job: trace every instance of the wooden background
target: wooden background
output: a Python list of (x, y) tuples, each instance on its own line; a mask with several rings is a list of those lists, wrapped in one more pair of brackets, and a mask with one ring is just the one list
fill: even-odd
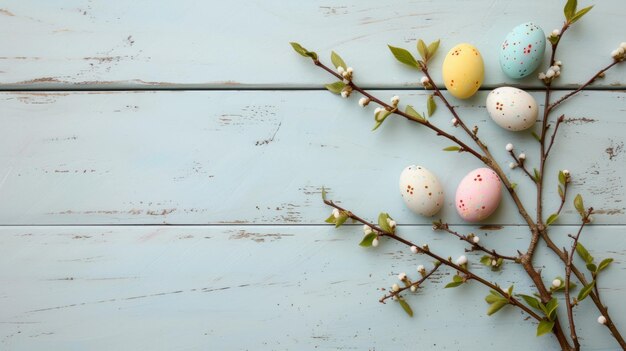
[[(526, 88), (541, 102), (541, 86), (534, 76), (517, 82), (506, 78), (499, 69), (497, 50), (506, 33), (518, 24), (532, 20), (548, 32), (562, 24), (562, 1), (291, 1), (93, 1), (89, 0), (43, 1), (3, 0), (0, 4), (0, 205), (0, 350), (386, 350), (393, 349), (482, 350), (486, 349), (553, 350), (556, 344), (551, 335), (535, 338), (535, 326), (513, 307), (487, 318), (484, 288), (475, 284), (453, 290), (442, 289), (451, 272), (443, 270), (410, 300), (417, 315), (409, 319), (398, 306), (378, 304), (380, 289), (391, 285), (400, 271), (415, 277), (415, 266), (430, 262), (389, 241), (372, 251), (358, 247), (360, 227), (347, 226), (336, 231), (322, 223), (330, 211), (320, 203), (321, 186), (349, 208), (371, 219), (386, 210), (401, 223), (400, 233), (452, 257), (463, 253), (463, 244), (429, 229), (432, 219), (413, 215), (404, 207), (396, 186), (400, 171), (408, 164), (420, 164), (436, 172), (446, 191), (446, 205), (440, 216), (464, 231), (476, 231), (484, 243), (508, 253), (527, 246), (528, 234), (508, 196), (488, 223), (498, 225), (490, 230), (464, 224), (453, 209), (453, 195), (460, 178), (480, 164), (468, 156), (438, 152), (449, 143), (403, 120), (391, 119), (374, 134), (372, 109), (359, 109), (354, 98), (344, 101), (319, 88), (330, 79), (291, 50), (288, 41), (297, 41), (327, 59), (331, 49), (338, 51), (355, 70), (356, 80), (385, 99), (398, 94), (404, 102), (424, 107), (426, 95), (418, 86), (419, 75), (395, 62), (385, 44), (414, 48), (416, 38), (443, 40), (432, 67), (440, 67), (445, 52), (459, 42), (472, 42), (483, 54), (487, 71), (483, 90), (467, 101), (453, 100), (468, 123), (477, 124), (498, 160), (509, 163), (503, 146), (510, 141), (536, 165), (537, 145), (528, 132), (511, 133), (497, 127), (487, 116), (484, 103), (488, 90), (504, 84)], [(617, 324), (626, 333), (624, 262), (626, 213), (625, 156), (626, 69), (619, 67), (556, 112), (568, 115), (548, 170), (547, 212), (557, 206), (556, 171), (567, 167), (573, 174), (572, 193), (581, 193), (600, 213), (582, 240), (596, 257), (617, 259), (598, 284)], [(610, 62), (610, 53), (624, 38), (624, 0), (603, 0), (565, 36), (558, 57), (564, 64), (555, 97), (564, 94)], [(597, 311), (587, 300), (575, 311), (586, 350), (613, 350), (617, 347), (605, 328), (596, 323)], [(517, 292), (531, 292), (530, 282), (517, 266), (492, 274), (477, 264), (479, 255), (470, 254), (471, 267), (504, 286), (515, 284)], [(551, 233), (564, 246), (579, 218), (569, 203)], [(547, 282), (561, 274), (553, 255), (541, 247), (536, 260)], [(522, 198), (531, 209), (535, 192), (530, 181), (517, 170), (508, 172), (521, 189)], [(450, 116), (440, 107), (432, 121), (450, 131)]]

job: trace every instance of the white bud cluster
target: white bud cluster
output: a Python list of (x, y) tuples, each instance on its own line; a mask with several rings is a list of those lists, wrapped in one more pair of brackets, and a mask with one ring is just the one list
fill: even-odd
[(560, 76), (562, 63), (561, 61), (555, 61), (553, 65), (545, 72), (541, 72), (538, 74), (538, 78), (544, 82), (546, 84), (550, 82), (554, 79)]
[(620, 42), (620, 46), (611, 52), (611, 56), (614, 60), (619, 61), (623, 61), (625, 58), (626, 46), (626, 42), (622, 42), (621, 44)]
[(396, 95), (397, 96), (393, 96), (390, 100), (390, 101), (394, 107), (398, 105), (400, 100), (400, 98)]

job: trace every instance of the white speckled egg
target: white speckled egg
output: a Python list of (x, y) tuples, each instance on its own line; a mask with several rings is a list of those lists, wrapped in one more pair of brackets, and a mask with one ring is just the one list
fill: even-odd
[(546, 38), (543, 29), (530, 22), (515, 27), (505, 38), (500, 50), (500, 64), (503, 71), (507, 76), (516, 79), (524, 77), (529, 75), (536, 70), (543, 58), (545, 47)]
[(471, 222), (476, 222), (484, 219), (491, 215), (497, 208), (500, 202), (501, 194), (501, 181), (495, 172), (489, 168), (479, 168), (468, 173), (462, 180), (457, 188), (455, 204), (458, 214), (465, 220)]
[(431, 216), (436, 214), (442, 208), (444, 201), (444, 194), (441, 184), (433, 173), (421, 166), (412, 165), (405, 168), (400, 175), (399, 184), (400, 192), (407, 207), (414, 213), (426, 216)]
[(537, 103), (533, 97), (523, 90), (511, 87), (500, 87), (490, 92), (486, 101), (486, 107), (489, 114), (493, 121), (503, 128), (513, 131), (518, 131), (525, 130), (533, 126), (537, 120), (538, 112), (538, 107)]

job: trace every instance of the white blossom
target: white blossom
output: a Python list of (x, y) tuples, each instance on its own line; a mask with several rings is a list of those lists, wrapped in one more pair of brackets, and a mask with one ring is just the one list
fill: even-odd
[(566, 169), (561, 171), (564, 172), (562, 173), (566, 176), (570, 175), (570, 171)]
[(545, 75), (547, 79), (548, 78), (552, 78), (555, 74), (555, 71), (550, 68), (550, 69), (547, 70)]
[(361, 107), (364, 107), (369, 104), (370, 100), (370, 99), (366, 97), (361, 97), (363, 98), (360, 98), (358, 102)]
[(428, 83), (429, 81), (428, 77), (424, 76), (422, 76), (420, 80), (420, 82), (424, 85)]
[(336, 68), (338, 69), (337, 70), (340, 75), (344, 75), (343, 74), (345, 71), (344, 67), (340, 66)]
[(491, 265), (495, 267), (496, 265), (497, 267), (497, 260), (493, 259), (495, 260), (492, 260)]
[(388, 223), (391, 228), (394, 229), (396, 226), (397, 225), (395, 221), (393, 220), (389, 220), (388, 218)]
[(375, 247), (377, 247), (379, 244), (379, 240), (376, 238), (374, 238), (372, 242), (372, 246)]
[(407, 277), (406, 273), (400, 273), (399, 275), (398, 273), (398, 278), (400, 281), (404, 281)]
[(587, 216), (589, 217), (587, 219), (589, 223), (593, 222), (594, 220), (595, 219), (591, 216)]
[(506, 151), (512, 151), (514, 147), (513, 144), (509, 143), (505, 146)]
[(474, 236), (472, 239), (473, 243), (478, 244), (480, 240), (481, 239), (477, 236)]
[(556, 61), (555, 64), (555, 65), (560, 66), (562, 66), (562, 62), (559, 60), (560, 61)]
[(425, 273), (425, 267), (422, 265), (418, 265), (417, 268), (417, 272), (421, 273)]
[(348, 67), (346, 70), (347, 73), (349, 74), (353, 74), (353, 69), (352, 67)]
[(559, 36), (561, 33), (562, 32), (558, 29), (554, 29), (552, 32), (552, 35), (555, 36)]
[(613, 58), (617, 58), (619, 55), (619, 54), (618, 50), (613, 50), (611, 53), (611, 57)]
[(626, 50), (626, 42), (621, 42), (620, 45), (620, 47)]
[(557, 288), (561, 286), (562, 285), (562, 281), (559, 279), (554, 279), (552, 282), (552, 286), (555, 288)]
[(622, 55), (625, 53), (625, 49), (621, 47), (619, 47), (616, 49), (619, 54)]
[(370, 226), (366, 225), (363, 226), (363, 231), (365, 235), (367, 235), (371, 233), (372, 233), (372, 228)]
[(415, 246), (411, 246), (410, 249), (412, 253), (416, 254), (418, 252), (418, 248)]
[(516, 168), (517, 167), (517, 163), (513, 162), (509, 163), (509, 168), (512, 169)]
[(349, 96), (349, 92), (347, 90), (343, 90), (341, 93), (341, 95), (343, 98), (347, 98)]
[(397, 292), (401, 289), (400, 288), (398, 284), (393, 284), (392, 286), (392, 290), (393, 292)]
[(522, 154), (519, 154), (518, 158), (521, 160), (525, 160), (526, 158), (526, 157), (525, 153), (520, 153)]
[(456, 263), (458, 265), (463, 265), (467, 263), (468, 261), (467, 257), (465, 255), (461, 255), (461, 256), (457, 258)]
[(340, 216), (340, 211), (338, 209), (334, 208), (332, 212), (332, 214), (335, 218), (339, 218)]
[(541, 72), (538, 74), (538, 78), (541, 80), (545, 79), (546, 77), (545, 73)]
[(607, 322), (607, 320), (605, 316), (601, 315), (597, 318), (597, 322), (603, 325), (605, 325)]
[(397, 96), (393, 96), (390, 100), (392, 104), (396, 105), (398, 104), (400, 100), (399, 96), (395, 95)]
[(550, 68), (555, 72), (559, 72), (560, 70), (560, 66), (559, 66), (555, 64), (555, 65)]
[(413, 285), (410, 287), (410, 291), (412, 292), (416, 292), (417, 288), (417, 286)]

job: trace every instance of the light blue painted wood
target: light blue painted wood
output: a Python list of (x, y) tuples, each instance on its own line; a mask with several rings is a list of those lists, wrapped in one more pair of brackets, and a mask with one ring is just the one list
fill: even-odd
[[(398, 192), (397, 182), (401, 169), (416, 162), (438, 174), (446, 193), (446, 206), (439, 215), (453, 223), (463, 223), (453, 207), (455, 188), (466, 173), (483, 165), (469, 156), (439, 151), (451, 143), (402, 119), (391, 119), (377, 132), (370, 132), (374, 122), (372, 108), (360, 109), (355, 98), (343, 100), (327, 92), (285, 91), (255, 92), (31, 93), (0, 93), (0, 199), (0, 224), (108, 224), (175, 223), (321, 224), (330, 210), (321, 204), (320, 187), (330, 187), (331, 196), (361, 212), (388, 211), (403, 223), (430, 224), (432, 219), (411, 214), (405, 207)], [(546, 178), (546, 212), (556, 209), (559, 198), (556, 194), (556, 174), (558, 169), (570, 169), (573, 177), (572, 194), (580, 193), (598, 210), (597, 223), (624, 224), (625, 193), (623, 175), (626, 171), (623, 150), (626, 135), (623, 114), (625, 92), (584, 92), (554, 113), (565, 113), (572, 121), (562, 126)], [(468, 123), (478, 125), (480, 134), (489, 144), (497, 160), (506, 165), (510, 161), (504, 147), (509, 141), (528, 154), (528, 166), (537, 165), (538, 145), (529, 133), (511, 133), (496, 126), (485, 113), (484, 102), (486, 91), (458, 108)], [(534, 208), (534, 186), (520, 171), (507, 169), (527, 207)], [(488, 222), (500, 224), (523, 223), (509, 197), (504, 194), (501, 209)], [(431, 121), (458, 135), (464, 134), (450, 126), (450, 115), (441, 107)], [(421, 93), (400, 94), (401, 100), (425, 110), (425, 94)], [(569, 202), (559, 223), (578, 223), (579, 217)], [(377, 92), (385, 99), (394, 95), (394, 91)]]
[[(474, 350), (493, 349), (522, 350), (556, 350), (552, 336), (535, 337), (535, 324), (510, 306), (488, 318), (484, 298), (488, 291), (476, 283), (456, 289), (442, 289), (452, 276), (445, 268), (417, 294), (408, 298), (416, 313), (412, 320), (395, 303), (379, 304), (380, 288), (393, 285), (399, 272), (405, 271), (414, 278), (417, 264), (428, 264), (428, 260), (393, 242), (384, 242), (375, 250), (359, 248), (360, 228), (283, 226), (143, 227), (0, 227), (0, 331), (0, 348), (7, 350), (53, 349), (58, 350), (201, 350), (400, 349)], [(600, 279), (600, 290), (619, 326), (626, 326), (623, 301), (624, 288), (624, 250), (626, 243), (623, 226), (591, 226), (581, 239), (598, 259), (610, 251), (616, 261)], [(582, 330), (584, 350), (616, 350), (615, 346), (606, 329), (595, 322), (598, 313), (588, 300), (576, 308), (577, 326)], [(424, 227), (401, 227), (400, 232), (410, 239), (429, 241), (433, 250), (455, 257), (463, 252), (463, 243)], [(478, 254), (470, 254), (471, 269), (504, 286), (514, 284), (518, 293), (529, 292), (529, 282), (518, 266), (507, 265), (501, 273), (492, 273), (477, 263)], [(508, 251), (526, 247), (528, 237), (522, 228), (508, 227), (498, 232), (478, 232), (484, 244)], [(537, 254), (546, 282), (563, 273), (555, 270), (554, 257), (544, 249)], [(559, 227), (551, 234), (560, 245), (567, 245), (567, 235), (575, 227)]]
[[(396, 63), (387, 50), (387, 44), (413, 48), (418, 37), (427, 40), (442, 39), (441, 54), (433, 61), (435, 79), (440, 80), (439, 68), (445, 52), (458, 43), (469, 42), (477, 46), (484, 56), (487, 72), (484, 83), (489, 86), (515, 83), (503, 76), (498, 65), (498, 49), (506, 34), (518, 24), (534, 21), (548, 33), (561, 26), (563, 1), (495, 1), (491, 0), (461, 1), (404, 1), (346, 0), (329, 2), (317, 1), (254, 1), (250, 0), (216, 1), (97, 1), (83, 0), (47, 1), (4, 0), (0, 5), (0, 32), (12, 34), (0, 36), (0, 82), (3, 88), (194, 87), (276, 87), (293, 86), (320, 87), (326, 78), (293, 53), (287, 42), (298, 41), (327, 58), (331, 50), (338, 50), (356, 70), (358, 82), (378, 87), (416, 86), (420, 76)], [(559, 57), (564, 63), (563, 73), (557, 84), (563, 87), (581, 83), (610, 61), (610, 52), (625, 39), (624, 0), (579, 1), (580, 6), (595, 5), (591, 13), (573, 27), (561, 46)], [(617, 69), (597, 84), (603, 86), (625, 86), (626, 71)], [(539, 83), (534, 76), (516, 83), (538, 87)]]

